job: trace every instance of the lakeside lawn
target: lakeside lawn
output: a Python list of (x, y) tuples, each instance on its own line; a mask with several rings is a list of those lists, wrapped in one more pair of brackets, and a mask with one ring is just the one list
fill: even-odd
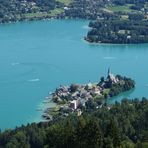
[(52, 10), (48, 13), (29, 13), (25, 14), (25, 17), (28, 18), (41, 17), (52, 17), (56, 16), (61, 13), (65, 11), (61, 8), (57, 8), (53, 10)]
[(120, 12), (118, 11), (127, 12), (136, 12), (136, 10), (129, 9), (131, 8), (129, 7), (134, 5), (132, 4), (126, 4), (128, 5), (120, 6), (108, 6), (106, 9), (113, 12)]
[(66, 5), (67, 6), (74, 1), (72, 0), (57, 0), (55, 1), (60, 2)]

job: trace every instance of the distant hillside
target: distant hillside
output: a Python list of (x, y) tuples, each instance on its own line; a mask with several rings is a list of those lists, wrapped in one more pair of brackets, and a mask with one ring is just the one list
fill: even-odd
[(16, 21), (20, 21), (26, 19), (37, 19), (41, 18), (52, 17), (56, 16), (62, 12), (64, 11), (64, 6), (70, 3), (72, 1), (68, 0), (69, 1), (63, 0), (27, 0), (0, 0), (0, 22), (4, 23), (5, 22)]
[(112, 15), (118, 15), (118, 14), (122, 15), (122, 17), (126, 18), (128, 13), (139, 13), (143, 14), (147, 17), (148, 8), (148, 4), (147, 0), (120, 0), (122, 1), (116, 0), (86, 0), (0, 0), (0, 23), (12, 22), (26, 20), (42, 19), (51, 18), (74, 18), (89, 19), (94, 20), (101, 17), (112, 17)]
[(89, 30), (87, 35), (85, 38), (88, 42), (95, 43), (102, 43), (123, 44), (131, 44), (144, 43), (148, 43), (148, 15), (148, 4), (147, 0), (139, 1), (141, 0), (134, 1), (130, 0), (126, 0), (120, 1), (114, 0), (109, 4), (104, 6), (106, 7), (102, 9), (103, 11), (100, 16), (97, 17), (95, 21), (91, 21), (89, 24), (90, 30)]

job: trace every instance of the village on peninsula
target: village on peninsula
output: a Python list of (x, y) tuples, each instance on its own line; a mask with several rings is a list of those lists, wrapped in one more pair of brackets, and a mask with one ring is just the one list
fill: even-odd
[(104, 103), (106, 103), (107, 99), (118, 95), (122, 93), (130, 90), (134, 88), (135, 86), (135, 81), (129, 78), (118, 75), (114, 76), (110, 71), (110, 69), (108, 69), (107, 78), (101, 77), (99, 82), (95, 83), (88, 82), (90, 83), (86, 84), (72, 84), (69, 86), (61, 86), (48, 96), (47, 99), (48, 99), (56, 104), (55, 106), (51, 108), (47, 108), (42, 116), (44, 119), (49, 120), (53, 120), (60, 117), (65, 117), (72, 113), (73, 113), (79, 116), (85, 111), (90, 112), (95, 110), (101, 108)]

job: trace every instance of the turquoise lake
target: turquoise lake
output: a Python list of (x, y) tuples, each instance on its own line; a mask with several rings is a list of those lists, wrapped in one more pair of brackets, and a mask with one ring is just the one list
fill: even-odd
[(108, 67), (110, 67), (112, 73), (124, 75), (133, 78), (136, 82), (136, 88), (132, 92), (126, 93), (122, 96), (110, 99), (109, 102), (111, 103), (117, 100), (119, 101), (124, 97), (132, 98), (137, 97), (148, 97), (148, 44), (130, 45), (100, 45), (90, 44), (84, 41), (83, 38), (87, 33), (88, 29), (87, 26), (89, 22), (80, 20), (52, 20), (48, 21), (42, 21), (26, 22), (0, 25), (0, 129), (11, 128), (25, 124), (40, 121), (42, 112), (40, 112), (35, 109), (44, 107), (43, 101), (50, 91), (52, 91), (61, 84), (65, 85), (73, 83), (88, 83), (89, 81), (98, 82), (101, 76), (106, 76)]

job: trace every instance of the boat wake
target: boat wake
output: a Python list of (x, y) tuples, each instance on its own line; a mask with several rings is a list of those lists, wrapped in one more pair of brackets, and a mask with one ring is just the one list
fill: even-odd
[(37, 82), (41, 80), (38, 78), (34, 79), (27, 80), (30, 82)]
[(13, 66), (15, 66), (21, 64), (18, 62), (14, 62), (10, 64)]
[(103, 57), (104, 60), (112, 60), (116, 59), (116, 57)]

